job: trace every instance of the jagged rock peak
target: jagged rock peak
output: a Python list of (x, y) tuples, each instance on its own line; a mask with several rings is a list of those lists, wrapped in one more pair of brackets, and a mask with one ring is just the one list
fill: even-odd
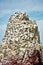
[[(36, 36), (37, 42), (40, 42), (40, 36), (39, 36), (38, 27), (35, 21), (33, 21), (29, 19), (28, 16), (26, 15), (26, 13), (16, 12), (15, 15), (13, 15), (10, 17), (8, 24), (7, 24), (7, 29), (6, 30), (4, 38), (3, 38), (4, 44), (6, 42), (7, 43), (9, 42), (9, 39), (11, 41), (11, 39), (14, 39), (13, 41), (16, 39), (15, 37), (17, 36), (17, 38), (20, 38), (21, 37), (21, 35), (25, 37), (25, 35), (27, 33), (28, 36), (27, 37), (29, 42), (31, 37), (33, 37), (34, 38)], [(35, 33), (37, 33), (35, 34)], [(35, 42), (35, 43), (37, 43)], [(22, 30), (22, 31), (21, 30)], [(29, 37), (29, 38), (28, 37)], [(15, 39), (14, 38), (15, 38)], [(25, 39), (25, 38), (24, 38)], [(20, 40), (20, 39), (19, 39)]]
[(23, 13), (19, 12), (20, 13), (16, 12), (15, 15), (12, 15), (9, 20), (7, 26), (6, 30), (5, 35), (2, 41), (2, 49), (1, 47), (2, 51), (0, 55), (0, 57), (5, 58), (7, 57), (8, 60), (9, 56), (11, 59), (11, 57), (16, 55), (19, 57), (17, 58), (22, 58), (23, 60), (24, 53), (26, 57), (27, 55), (31, 57), (34, 55), (35, 54), (33, 54), (35, 50), (39, 50), (40, 52), (40, 46), (41, 48), (40, 43), (40, 38), (39, 34), (38, 27), (35, 21), (29, 19), (29, 17), (25, 14), (27, 13)]
[(15, 18), (22, 20), (29, 20), (28, 16), (25, 14), (27, 13), (15, 12), (15, 15), (12, 15), (10, 19), (13, 20)]

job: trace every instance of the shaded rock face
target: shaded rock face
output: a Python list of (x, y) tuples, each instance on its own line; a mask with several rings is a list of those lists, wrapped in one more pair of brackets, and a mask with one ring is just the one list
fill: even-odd
[[(24, 62), (25, 58), (30, 57), (32, 57), (36, 55), (37, 54), (36, 50), (41, 51), (39, 52), (43, 55), (42, 51), (41, 53), (42, 50), (43, 52), (42, 48), (41, 50), (40, 38), (38, 30), (38, 27), (35, 21), (30, 20), (26, 14), (27, 13), (23, 13), (19, 12), (20, 13), (16, 12), (15, 15), (12, 15), (9, 20), (7, 26), (6, 30), (5, 35), (2, 41), (2, 51), (0, 55), (1, 56), (1, 60), (5, 60), (4, 59), (8, 61), (9, 60), (10, 61), (13, 56), (14, 58), (14, 56), (18, 58), (18, 60), (22, 59)], [(42, 47), (43, 47), (43, 46), (42, 45)]]

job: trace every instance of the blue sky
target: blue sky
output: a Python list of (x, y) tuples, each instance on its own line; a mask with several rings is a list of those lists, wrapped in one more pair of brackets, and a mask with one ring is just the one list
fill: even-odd
[(0, 0), (0, 41), (1, 43), (2, 39), (4, 36), (7, 24), (10, 16), (14, 14), (14, 13), (18, 11), (25, 12), (26, 12), (31, 19), (36, 20), (39, 30), (40, 34), (40, 39), (43, 44), (43, 0)]

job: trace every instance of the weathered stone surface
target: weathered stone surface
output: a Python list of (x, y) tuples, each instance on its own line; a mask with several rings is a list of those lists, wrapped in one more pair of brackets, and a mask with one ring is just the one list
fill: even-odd
[[(2, 41), (2, 47), (1, 45), (2, 49), (1, 51), (2, 51), (0, 55), (2, 54), (3, 61), (5, 57), (6, 58), (7, 56), (7, 60), (11, 59), (12, 57), (17, 55), (19, 59), (26, 59), (24, 58), (28, 56), (31, 57), (35, 54), (33, 54), (35, 50), (41, 51), (40, 52), (43, 57), (43, 47), (40, 43), (40, 37), (38, 29), (38, 27), (35, 21), (30, 20), (26, 14), (27, 13), (23, 13), (19, 12), (20, 13), (16, 12), (15, 15), (12, 15), (9, 20), (7, 26), (6, 30), (5, 35)], [(43, 59), (42, 58), (42, 60), (43, 60)]]

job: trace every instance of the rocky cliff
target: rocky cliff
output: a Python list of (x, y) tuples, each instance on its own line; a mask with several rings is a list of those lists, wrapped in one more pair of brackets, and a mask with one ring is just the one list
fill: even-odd
[[(40, 51), (40, 52), (42, 56), (41, 57), (43, 57), (43, 45), (40, 44), (40, 37), (38, 29), (38, 27), (35, 21), (30, 20), (26, 14), (27, 13), (16, 12), (15, 14), (11, 16), (8, 22), (6, 30), (5, 35), (2, 41), (2, 45), (0, 45), (1, 50), (0, 51), (0, 61), (2, 62), (4, 59), (8, 61), (9, 60), (10, 61), (12, 57), (16, 57), (19, 59), (17, 60), (22, 59), (23, 60), (24, 59), (29, 56), (29, 57), (33, 57), (34, 56), (36, 52), (35, 53), (36, 50)], [(42, 58), (42, 59), (43, 59), (43, 58)]]

